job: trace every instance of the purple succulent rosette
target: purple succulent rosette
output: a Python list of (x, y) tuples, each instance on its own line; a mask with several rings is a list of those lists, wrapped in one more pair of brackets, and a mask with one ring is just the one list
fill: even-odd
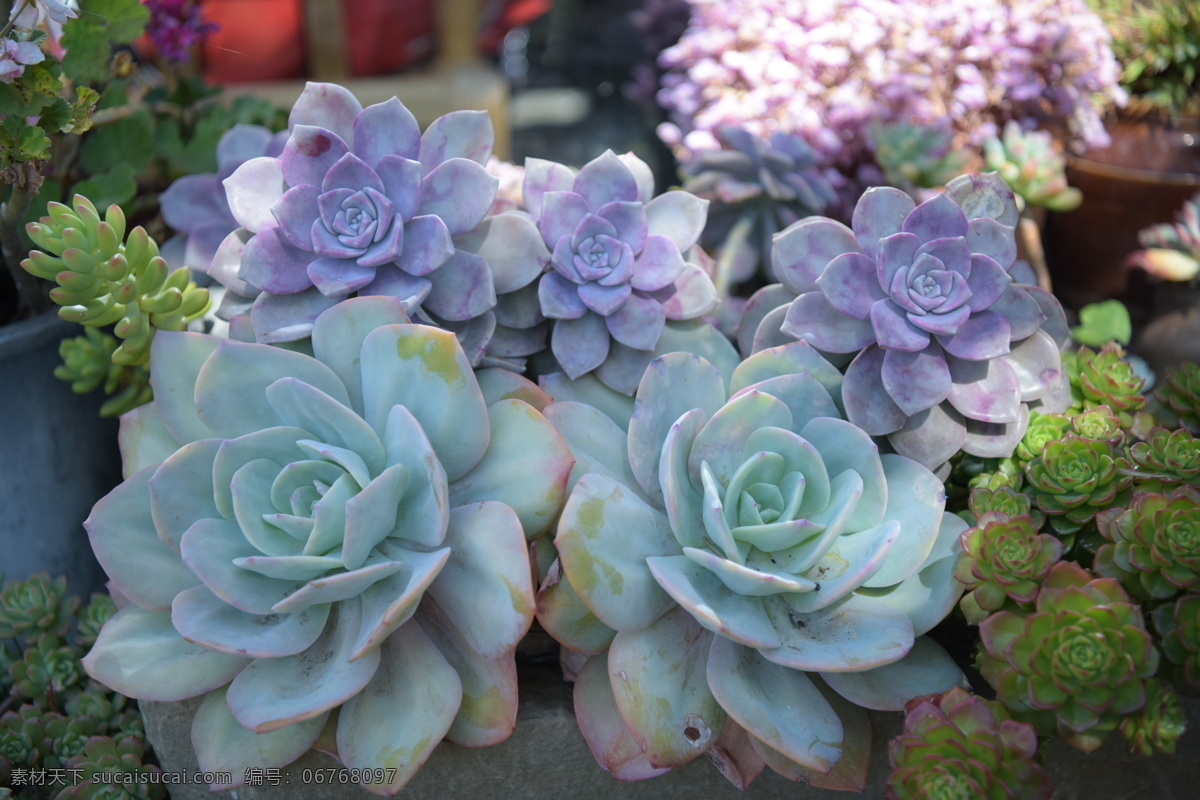
[(307, 337), (318, 314), (352, 294), (400, 297), (415, 319), (456, 329), (473, 364), (479, 361), (497, 321), (487, 316), (497, 304), (497, 294), (527, 286), (540, 274), (549, 256), (530, 221), (514, 214), (497, 223), (484, 223), (495, 199), (498, 180), (483, 167), (494, 143), (491, 124), (485, 111), (457, 111), (438, 118), (422, 133), (412, 113), (396, 98), (365, 108), (341, 85), (309, 83), (290, 114), (288, 140), (279, 158), (250, 159), (224, 182), (232, 213), (244, 229), (228, 237), (213, 266), (220, 280), (249, 302), (244, 309), (229, 308), (229, 314), (247, 314), (254, 339), (268, 344)]
[(187, 266), (207, 273), (220, 244), (240, 226), (230, 208), (223, 181), (250, 159), (262, 157), (279, 157), (289, 136), (287, 132), (273, 133), (263, 126), (238, 124), (225, 133), (218, 142), (216, 152), (218, 172), (184, 176), (174, 181), (160, 197), (163, 219), (178, 235), (167, 241), (161, 249), (161, 254), (172, 268)]
[(631, 396), (668, 323), (696, 320), (716, 308), (720, 299), (707, 272), (684, 256), (696, 243), (705, 224), (707, 202), (684, 191), (670, 191), (656, 197), (649, 166), (630, 154), (619, 157), (609, 150), (577, 171), (553, 162), (528, 158), (523, 192), (526, 211), (535, 219), (546, 247), (551, 251), (551, 269), (537, 282), (540, 313), (553, 321), (551, 352), (563, 370), (572, 380), (593, 371), (607, 386)]
[(776, 237), (773, 259), (781, 284), (764, 288), (748, 303), (740, 334), (744, 343), (754, 330), (753, 351), (801, 338), (826, 354), (844, 354), (846, 418), (874, 436), (886, 436), (896, 451), (935, 469), (960, 450), (984, 457), (1007, 457), (1023, 436), (1031, 404), (1047, 412), (1061, 411), (1067, 401), (1059, 353), (1067, 333), (1062, 309), (1049, 292), (1014, 282), (1016, 205), (1011, 192), (995, 174), (960, 176), (948, 184), (946, 192), (918, 205), (905, 193), (887, 186), (870, 189), (857, 204), (850, 227), (820, 216), (799, 221)]

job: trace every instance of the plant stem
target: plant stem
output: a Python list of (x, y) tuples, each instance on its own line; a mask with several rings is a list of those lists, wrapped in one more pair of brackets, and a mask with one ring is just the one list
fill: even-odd
[[(0, 38), (4, 37), (14, 28), (14, 21), (16, 14), (12, 14), (9, 20), (0, 31)], [(22, 11), (24, 6), (28, 6), (33, 0), (23, 0), (22, 5)]]
[(31, 196), (28, 192), (13, 185), (10, 198), (0, 206), (0, 252), (17, 288), (20, 303), (34, 313), (39, 313), (50, 306), (49, 299), (40, 282), (35, 276), (25, 271), (19, 264), (25, 255), (21, 239), (21, 226), (29, 207)]

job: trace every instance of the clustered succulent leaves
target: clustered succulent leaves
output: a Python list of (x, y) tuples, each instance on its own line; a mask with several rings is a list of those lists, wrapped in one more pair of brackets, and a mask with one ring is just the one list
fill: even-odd
[[(66, 578), (53, 579), (40, 572), (25, 579), (5, 582), (0, 598), (0, 665), (5, 673), (0, 683), (5, 696), (0, 716), (0, 790), (15, 798), (97, 798), (119, 796), (158, 798), (166, 797), (161, 782), (146, 786), (145, 774), (159, 772), (158, 767), (141, 763), (146, 753), (141, 717), (126, 697), (86, 678), (79, 660), (93, 642), (97, 628), (117, 611), (110, 597), (96, 593), (82, 609), (79, 597), (66, 593)], [(99, 759), (107, 754), (121, 757)]]
[(1103, 511), (1097, 520), (1100, 532), (1108, 542), (1096, 554), (1095, 570), (1100, 574), (1116, 578), (1135, 596), (1144, 599), (1166, 599), (1200, 584), (1200, 488), (1183, 484), (1167, 495), (1152, 493), (1137, 493), (1125, 508), (1111, 508)]
[(1012, 604), (1032, 605), (1049, 570), (1062, 557), (1063, 543), (1050, 533), (1039, 533), (1029, 515), (1006, 516), (997, 512), (983, 515), (962, 537), (964, 555), (955, 566), (955, 577), (969, 589), (959, 603), (969, 624), (978, 624), (989, 614)]
[(674, 190), (656, 196), (650, 167), (633, 155), (618, 156), (609, 151), (585, 164), (578, 172), (555, 162), (527, 159), (523, 190), (525, 212), (535, 221), (550, 257), (550, 268), (536, 283), (540, 316), (553, 321), (549, 347), (557, 363), (571, 380), (592, 372), (605, 386), (632, 396), (649, 361), (658, 354), (664, 331), (708, 314), (716, 308), (720, 299), (710, 277), (700, 266), (687, 260), (705, 225), (708, 202), (686, 191)]
[(473, 364), (479, 362), (497, 327), (497, 297), (525, 288), (540, 275), (549, 256), (531, 223), (519, 215), (500, 215), (485, 221), (495, 198), (498, 180), (484, 168), (494, 143), (491, 123), (485, 112), (455, 111), (436, 120), (422, 133), (410, 111), (396, 98), (364, 108), (349, 91), (337, 85), (310, 83), (291, 111), (288, 137), (281, 153), (248, 159), (223, 181), (227, 203), (239, 227), (221, 244), (208, 272), (228, 289), (220, 313), (234, 325), (234, 338), (270, 343), (293, 341), (310, 336), (316, 316), (348, 296), (378, 295), (399, 298), (415, 319), (460, 329)]
[(978, 668), (1016, 718), (1031, 722), (1041, 734), (1056, 731), (1065, 741), (1086, 752), (1094, 750), (1120, 723), (1124, 715), (1140, 710), (1146, 702), (1146, 684), (1157, 670), (1160, 655), (1144, 625), (1141, 608), (1131, 601), (1118, 582), (1109, 578), (1094, 578), (1076, 563), (1063, 561), (1053, 566), (1037, 598), (1035, 612), (1024, 616), (1005, 610), (989, 616), (980, 626), (982, 642)]
[(1187, 362), (1175, 368), (1170, 369), (1155, 391), (1154, 396), (1160, 405), (1159, 413), (1161, 417), (1165, 409), (1173, 426), (1183, 427), (1194, 434), (1200, 434), (1200, 364)]
[(31, 274), (58, 283), (50, 297), (61, 306), (58, 316), (91, 327), (113, 326), (113, 331), (123, 342), (111, 354), (111, 363), (119, 365), (144, 365), (155, 330), (180, 330), (207, 310), (209, 303), (207, 290), (196, 287), (185, 267), (170, 272), (155, 243), (140, 225), (126, 235), (125, 217), (119, 206), (110, 205), (102, 220), (94, 205), (84, 196), (76, 195), (70, 207), (56, 202), (48, 205), (49, 215), (27, 226), (28, 235), (42, 250), (33, 250), (21, 265)]
[(1037, 736), (1031, 725), (1011, 719), (1003, 707), (956, 688), (939, 696), (915, 699), (908, 705), (903, 730), (889, 745), (889, 764), (892, 768), (885, 796), (889, 800), (924, 800), (928, 798), (1006, 798), (1013, 800), (1034, 800), (1049, 798), (1053, 792), (1049, 777), (1036, 760)]
[(814, 153), (801, 137), (779, 131), (763, 139), (738, 126), (721, 126), (715, 133), (722, 149), (698, 150), (680, 168), (686, 177), (683, 189), (709, 201), (708, 219), (699, 242), (717, 257), (719, 278), (727, 285), (745, 282), (768, 266), (772, 236), (803, 217), (824, 213), (839, 200), (830, 179), (817, 167)]
[(1016, 205), (1011, 192), (994, 174), (956, 177), (941, 193), (917, 206), (907, 194), (888, 186), (867, 190), (854, 210), (852, 228), (821, 216), (802, 220), (775, 237), (774, 269), (782, 285), (767, 286), (751, 298), (743, 315), (739, 337), (755, 351), (789, 339), (801, 339), (845, 363), (847, 419), (874, 436), (886, 436), (894, 450), (934, 469), (959, 451), (986, 457), (1007, 457), (1025, 433), (1031, 404), (1053, 413), (1067, 406), (1058, 350), (1067, 338), (1063, 312), (1053, 296), (1037, 287), (1014, 282)]
[(1011, 120), (1005, 124), (1000, 137), (994, 137), (984, 142), (983, 151), (987, 168), (999, 174), (1024, 204), (1044, 207), (1055, 212), (1068, 212), (1078, 207), (1083, 200), (1081, 190), (1069, 186), (1065, 174), (1065, 157), (1055, 149), (1053, 136), (1047, 131), (1025, 131), (1016, 120)]
[[(560, 437), (533, 406), (502, 396), (510, 389), (538, 397), (537, 388), (517, 377), (492, 381), (488, 397), (452, 332), (410, 322), (399, 298), (365, 297), (339, 303), (314, 321), (310, 354), (180, 331), (157, 336), (150, 355), (155, 401), (124, 416), (121, 438), (126, 480), (97, 504), (85, 525), (100, 563), (129, 602), (105, 625), (84, 664), (91, 676), (132, 697), (169, 701), (203, 695), (193, 730), (201, 769), (231, 772), (236, 786), (249, 768), (283, 767), (310, 748), (336, 709), (336, 750), (342, 762), (380, 779), (367, 788), (390, 795), (403, 786), (444, 736), (462, 745), (480, 746), (506, 739), (516, 719), (515, 646), (533, 619), (533, 595), (525, 538), (546, 531), (558, 510), (572, 461)], [(374, 710), (382, 703), (394, 710), (384, 724)]]
[(679, 352), (653, 361), (639, 387), (627, 429), (588, 406), (565, 400), (546, 408), (577, 461), (554, 543), (560, 558), (543, 587), (539, 605), (541, 625), (570, 649), (594, 654), (577, 672), (575, 713), (599, 763), (622, 779), (648, 778), (707, 753), (737, 786), (748, 784), (765, 767), (821, 786), (862, 789), (867, 745), (862, 708), (899, 709), (912, 697), (963, 685), (963, 676), (942, 649), (923, 635), (954, 607), (962, 588), (951, 576), (965, 522), (946, 512), (943, 485), (928, 469), (902, 456), (881, 454), (868, 435), (842, 418), (842, 376), (808, 344), (799, 342), (759, 352), (725, 376), (703, 359)]

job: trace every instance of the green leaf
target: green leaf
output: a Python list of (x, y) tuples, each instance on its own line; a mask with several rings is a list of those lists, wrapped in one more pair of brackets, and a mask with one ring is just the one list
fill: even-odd
[(62, 43), (66, 51), (63, 61), (63, 71), (77, 83), (99, 83), (109, 77), (109, 61), (112, 50), (111, 42), (103, 28), (91, 23), (88, 19), (77, 19), (64, 27)]
[[(115, 44), (123, 44), (131, 42), (143, 33), (149, 17), (149, 10), (137, 0), (81, 0), (82, 15), (76, 22), (85, 21), (103, 29), (109, 40)], [(76, 23), (72, 23), (64, 29), (69, 30)]]
[(1127, 345), (1131, 338), (1132, 332), (1130, 316), (1124, 304), (1117, 300), (1108, 300), (1103, 302), (1087, 305), (1079, 310), (1080, 325), (1071, 328), (1071, 337), (1084, 345), (1101, 346), (1112, 341)]
[(73, 122), (73, 109), (70, 103), (62, 98), (58, 98), (42, 111), (37, 126), (48, 133), (58, 132), (71, 127)]
[(94, 174), (106, 172), (119, 165), (128, 165), (136, 173), (148, 164), (152, 155), (153, 127), (149, 113), (144, 110), (138, 110), (127, 117), (93, 130), (81, 149), (80, 164), (87, 171)]
[(49, 159), (50, 140), (42, 129), (28, 124), (23, 118), (9, 117), (0, 122), (0, 148), (3, 152), (2, 160), (5, 165), (13, 162), (40, 161)]
[(87, 196), (99, 208), (104, 208), (113, 203), (120, 205), (129, 202), (136, 195), (135, 167), (127, 163), (118, 163), (106, 172), (94, 174), (89, 178), (78, 182), (73, 188), (73, 192)]
[(27, 110), (24, 99), (13, 84), (5, 83), (0, 83), (0, 115), (23, 116), (27, 116)]

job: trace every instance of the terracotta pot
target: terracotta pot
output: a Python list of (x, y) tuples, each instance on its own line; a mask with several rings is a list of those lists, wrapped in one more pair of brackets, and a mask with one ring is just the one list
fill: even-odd
[(1046, 232), (1046, 250), (1055, 288), (1064, 304), (1072, 308), (1112, 297), (1138, 302), (1139, 298), (1129, 296), (1130, 287), (1124, 261), (1127, 255), (1140, 247), (1136, 236), (1141, 229), (1155, 223), (1170, 222), (1184, 201), (1200, 190), (1200, 120), (1183, 120), (1170, 124), (1147, 121), (1117, 120), (1108, 127), (1114, 143), (1108, 148), (1069, 158), (1066, 172), (1069, 183), (1083, 192), (1083, 204), (1073, 212), (1049, 214)]

